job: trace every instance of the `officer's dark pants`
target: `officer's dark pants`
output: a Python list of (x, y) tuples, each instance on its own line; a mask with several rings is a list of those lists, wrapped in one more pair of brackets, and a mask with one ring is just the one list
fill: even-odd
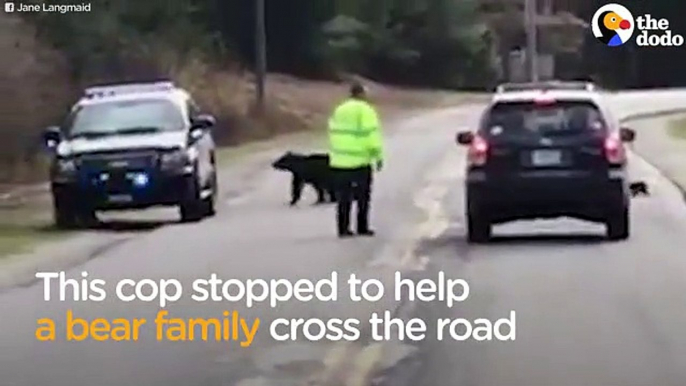
[(333, 169), (336, 178), (337, 212), (337, 227), (339, 234), (350, 231), (350, 217), (352, 202), (355, 201), (357, 205), (357, 232), (367, 232), (369, 230), (369, 211), (373, 174), (371, 166), (365, 167), (350, 169)]

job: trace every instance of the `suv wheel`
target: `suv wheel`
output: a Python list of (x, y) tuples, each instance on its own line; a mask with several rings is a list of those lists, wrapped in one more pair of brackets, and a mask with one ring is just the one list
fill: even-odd
[(471, 243), (484, 243), (490, 241), (492, 234), (492, 226), (488, 218), (481, 213), (476, 213), (475, 211), (469, 210), (467, 214), (467, 241)]
[(630, 220), (629, 209), (630, 208), (626, 207), (619, 211), (614, 214), (610, 215), (606, 221), (607, 237), (611, 240), (625, 240), (629, 238), (630, 232)]

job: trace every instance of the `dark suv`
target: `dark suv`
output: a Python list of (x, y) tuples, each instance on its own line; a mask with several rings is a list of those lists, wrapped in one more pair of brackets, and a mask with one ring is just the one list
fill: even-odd
[(624, 142), (633, 142), (635, 134), (632, 130), (619, 127), (619, 123), (604, 104), (601, 95), (593, 91), (571, 90), (530, 90), (497, 94), (485, 111), (477, 132), (460, 132), (457, 137), (457, 143), (468, 146), (468, 162), (466, 178), (466, 209), (468, 241), (473, 242), (487, 242), (491, 237), (493, 225), (517, 220), (568, 217), (606, 224), (608, 238), (615, 240), (627, 239), (630, 233), (630, 192), (626, 169), (627, 160)]

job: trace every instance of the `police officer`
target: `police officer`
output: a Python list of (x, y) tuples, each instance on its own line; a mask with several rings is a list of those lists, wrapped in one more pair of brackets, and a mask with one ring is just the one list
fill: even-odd
[(337, 228), (339, 237), (346, 238), (354, 235), (350, 228), (350, 213), (353, 200), (357, 205), (357, 234), (363, 236), (373, 236), (374, 232), (369, 226), (369, 211), (373, 173), (373, 169), (380, 171), (383, 165), (383, 143), (379, 117), (375, 109), (368, 101), (365, 87), (361, 83), (356, 83), (351, 86), (349, 98), (337, 106), (330, 119), (328, 125), (330, 153), (330, 166), (333, 171), (336, 185), (337, 203)]

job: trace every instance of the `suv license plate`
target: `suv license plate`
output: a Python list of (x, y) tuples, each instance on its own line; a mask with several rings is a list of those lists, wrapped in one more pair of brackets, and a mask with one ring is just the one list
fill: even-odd
[(122, 195), (111, 195), (108, 197), (108, 201), (114, 203), (128, 203), (132, 201), (133, 201), (133, 197), (130, 195), (120, 194)]
[(535, 166), (554, 166), (562, 164), (562, 158), (561, 151), (557, 150), (537, 150), (532, 152), (532, 164)]

